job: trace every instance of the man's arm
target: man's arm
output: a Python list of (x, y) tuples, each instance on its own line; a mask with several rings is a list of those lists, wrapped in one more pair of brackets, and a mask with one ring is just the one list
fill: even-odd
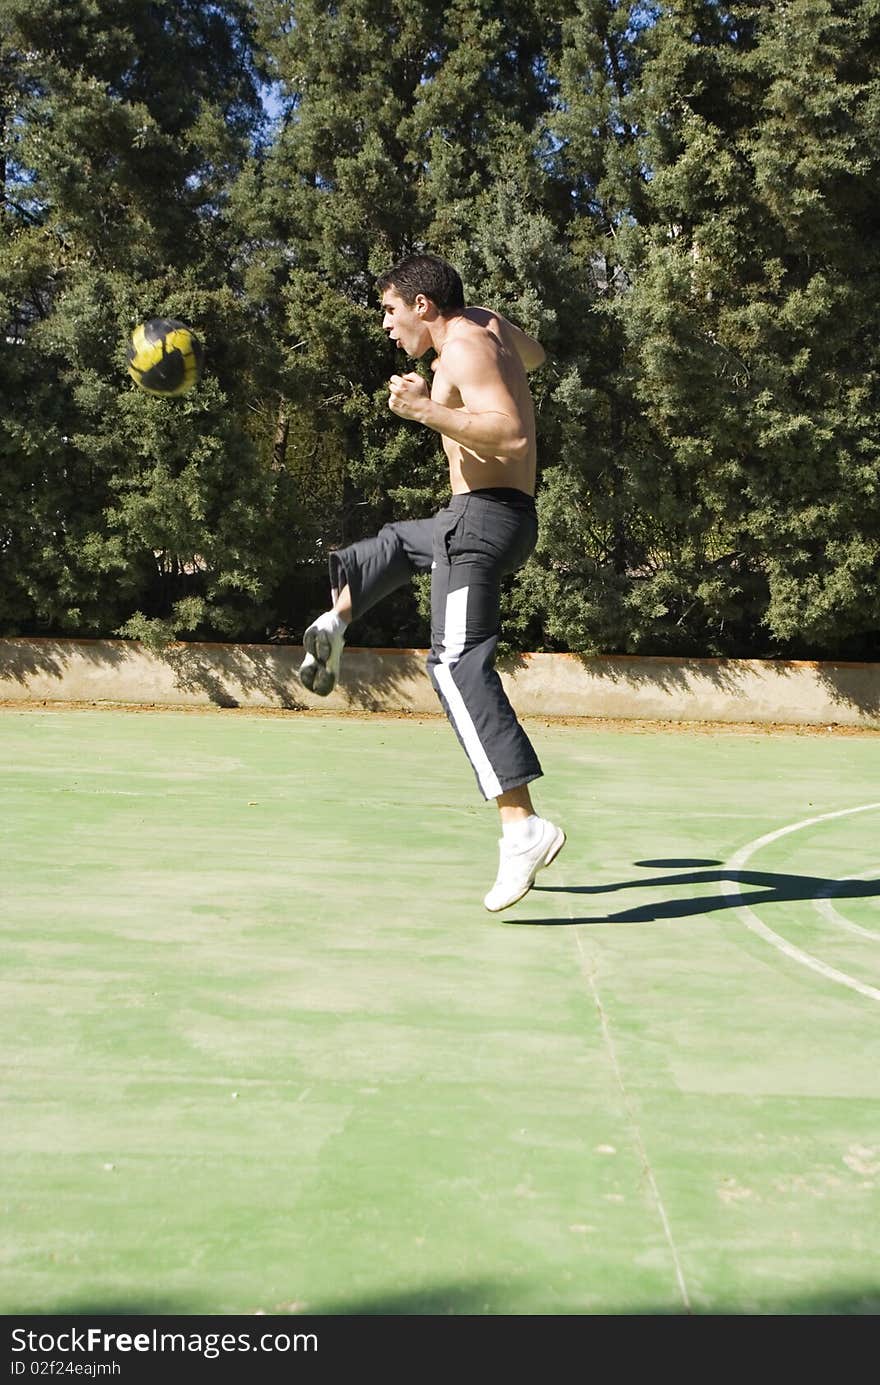
[(493, 319), (498, 325), (500, 338), (514, 349), (526, 371), (531, 371), (543, 364), (546, 358), (546, 352), (540, 343), (498, 312), (484, 307), (467, 307), (464, 315), (479, 325), (489, 329)]
[(415, 372), (391, 378), (389, 406), (399, 416), (417, 421), (474, 452), (514, 460), (526, 457), (529, 445), (518, 407), (500, 374), (489, 348), (464, 339), (457, 339), (447, 343), (443, 350), (443, 371), (462, 398), (463, 408), (450, 408), (431, 399), (426, 382)]

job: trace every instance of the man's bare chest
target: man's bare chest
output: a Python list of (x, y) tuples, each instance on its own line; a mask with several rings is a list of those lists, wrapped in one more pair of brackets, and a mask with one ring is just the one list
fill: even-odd
[(432, 400), (436, 403), (451, 408), (462, 408), (463, 402), (459, 391), (443, 370), (439, 362), (435, 369), (430, 390)]

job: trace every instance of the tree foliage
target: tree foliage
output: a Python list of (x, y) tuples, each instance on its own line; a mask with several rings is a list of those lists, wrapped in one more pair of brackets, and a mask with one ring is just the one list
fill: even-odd
[[(426, 248), (459, 265), (470, 300), (496, 306), (546, 343), (549, 361), (533, 378), (539, 427), (541, 543), (507, 594), (507, 632), (514, 647), (654, 653), (873, 657), (880, 628), (877, 314), (880, 280), (874, 206), (880, 148), (880, 7), (875, 0), (501, 0), (338, 0), (121, 3), (115, 0), (0, 0), (0, 391), (0, 630), (260, 639), (299, 632), (326, 600), (326, 552), (395, 518), (428, 513), (446, 489), (437, 436), (389, 415), (385, 381), (402, 363), (380, 331), (374, 277), (404, 252)], [(191, 321), (209, 346), (206, 379), (191, 397), (165, 402), (138, 394), (124, 376), (124, 341), (137, 320), (162, 313)], [(417, 586), (365, 617), (353, 636), (369, 644), (425, 642), (425, 592)]]
[[(232, 272), (233, 234), (227, 210), (231, 186), (248, 155), (262, 116), (246, 4), (122, 3), (117, 0), (4, 0), (0, 9), (0, 70), (5, 151), (0, 258), (0, 295), (5, 328), (0, 354), (4, 408), (0, 434), (0, 619), (5, 629), (91, 633), (237, 632), (258, 627), (281, 544), (273, 511), (273, 479), (248, 428), (249, 401), (257, 389), (260, 352), (252, 353), (253, 329)], [(157, 314), (184, 318), (211, 342), (212, 371), (202, 390), (187, 400), (161, 401), (136, 393), (125, 375), (125, 346), (136, 322)]]

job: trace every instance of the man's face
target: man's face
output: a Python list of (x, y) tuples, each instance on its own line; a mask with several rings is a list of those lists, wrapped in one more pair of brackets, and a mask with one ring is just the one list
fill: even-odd
[(381, 303), (383, 311), (382, 327), (396, 344), (411, 357), (417, 358), (423, 355), (431, 345), (431, 338), (424, 321), (424, 316), (429, 301), (422, 295), (417, 295), (414, 304), (408, 305), (392, 286), (383, 292)]

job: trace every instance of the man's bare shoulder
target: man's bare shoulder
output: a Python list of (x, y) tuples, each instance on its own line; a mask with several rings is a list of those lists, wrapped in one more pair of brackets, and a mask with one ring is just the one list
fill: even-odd
[(530, 336), (521, 328), (496, 311), (482, 306), (469, 306), (464, 311), (464, 315), (478, 330), (482, 329), (500, 344), (502, 350), (514, 354), (525, 368), (527, 372), (535, 369), (542, 364), (546, 358), (545, 350), (537, 339)]
[(447, 340), (442, 347), (440, 365), (444, 372), (454, 379), (466, 374), (491, 368), (498, 368), (501, 343), (495, 335), (479, 326), (472, 331), (463, 332)]
[(468, 306), (463, 311), (462, 316), (468, 321), (482, 328), (497, 330), (500, 324), (499, 315), (486, 307)]

